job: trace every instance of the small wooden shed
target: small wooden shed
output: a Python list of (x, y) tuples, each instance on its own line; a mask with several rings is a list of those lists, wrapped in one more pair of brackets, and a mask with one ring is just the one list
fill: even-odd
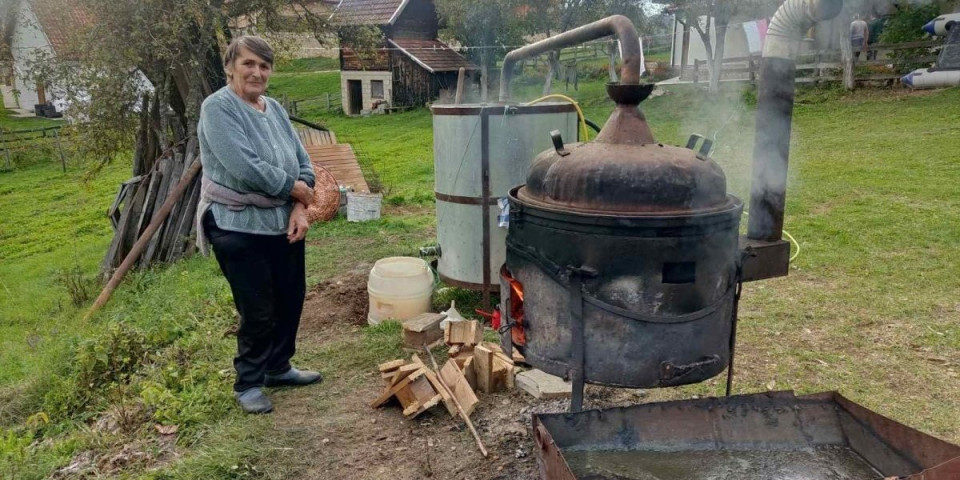
[[(340, 56), (343, 111), (351, 115), (374, 110), (382, 105), (388, 107), (421, 106), (438, 98), (443, 90), (456, 88), (458, 71), (462, 67), (472, 72), (478, 68), (450, 47), (437, 39), (438, 21), (436, 9), (432, 0), (343, 0), (333, 15), (333, 19), (340, 27)], [(379, 30), (381, 38), (375, 45), (352, 45), (346, 30), (357, 27), (372, 27)]]

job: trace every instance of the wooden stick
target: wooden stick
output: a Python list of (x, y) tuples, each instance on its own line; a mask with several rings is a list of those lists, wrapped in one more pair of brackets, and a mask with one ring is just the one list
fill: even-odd
[(153, 236), (163, 223), (176, 203), (201, 169), (201, 162), (195, 162), (183, 177), (156, 214), (141, 236), (136, 242), (127, 256), (117, 269), (84, 318), (86, 322), (93, 314), (105, 305), (125, 275), (135, 263), (140, 255), (149, 244)]
[[(443, 379), (438, 373), (437, 377), (441, 386), (445, 389), (452, 399), (460, 415), (464, 420), (474, 437), (482, 454), (485, 459), (488, 455), (488, 452), (484, 446), (480, 437), (474, 426), (455, 395)], [(423, 347), (429, 356), (434, 369), (439, 373), (439, 369), (434, 357), (428, 346), (424, 343)]]

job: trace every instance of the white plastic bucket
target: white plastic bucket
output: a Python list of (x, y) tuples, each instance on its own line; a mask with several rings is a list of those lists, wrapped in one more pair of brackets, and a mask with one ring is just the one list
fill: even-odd
[(371, 270), (368, 281), (369, 308), (368, 323), (374, 326), (387, 319), (406, 320), (430, 311), (434, 279), (433, 272), (424, 260), (410, 257), (389, 257), (377, 261)]

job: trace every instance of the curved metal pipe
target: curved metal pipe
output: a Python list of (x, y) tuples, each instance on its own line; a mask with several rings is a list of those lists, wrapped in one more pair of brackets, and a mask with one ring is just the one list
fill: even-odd
[(756, 129), (747, 238), (764, 241), (778, 241), (782, 239), (792, 118), (795, 95), (795, 60), (799, 53), (801, 42), (809, 29), (818, 23), (832, 18), (839, 14), (843, 6), (843, 0), (787, 0), (777, 11), (768, 28), (760, 71), (756, 120)]
[(781, 58), (793, 60), (798, 56), (800, 42), (805, 36), (808, 30), (820, 22), (834, 18), (839, 14), (843, 6), (843, 0), (787, 0), (777, 11), (771, 20), (768, 28), (762, 57), (767, 58)]
[(511, 92), (510, 82), (512, 78), (514, 65), (519, 61), (528, 58), (550, 51), (568, 47), (615, 34), (620, 42), (623, 59), (621, 70), (621, 84), (639, 84), (641, 68), (641, 61), (642, 53), (638, 33), (631, 21), (627, 17), (620, 15), (614, 15), (509, 52), (504, 59), (502, 68), (499, 100), (503, 102), (509, 101)]

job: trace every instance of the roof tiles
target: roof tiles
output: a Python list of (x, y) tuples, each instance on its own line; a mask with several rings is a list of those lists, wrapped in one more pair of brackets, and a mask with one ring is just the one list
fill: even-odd
[(30, 0), (29, 4), (41, 27), (48, 39), (55, 53), (59, 55), (68, 55), (73, 42), (74, 36), (83, 30), (92, 27), (94, 23), (92, 15), (75, 0)]
[(406, 2), (405, 0), (343, 0), (332, 17), (336, 23), (350, 25), (388, 25), (398, 11), (403, 7)]
[(432, 40), (389, 39), (391, 46), (395, 47), (431, 72), (457, 71), (461, 66), (468, 70), (474, 70), (478, 68), (451, 48), (440, 41)]

